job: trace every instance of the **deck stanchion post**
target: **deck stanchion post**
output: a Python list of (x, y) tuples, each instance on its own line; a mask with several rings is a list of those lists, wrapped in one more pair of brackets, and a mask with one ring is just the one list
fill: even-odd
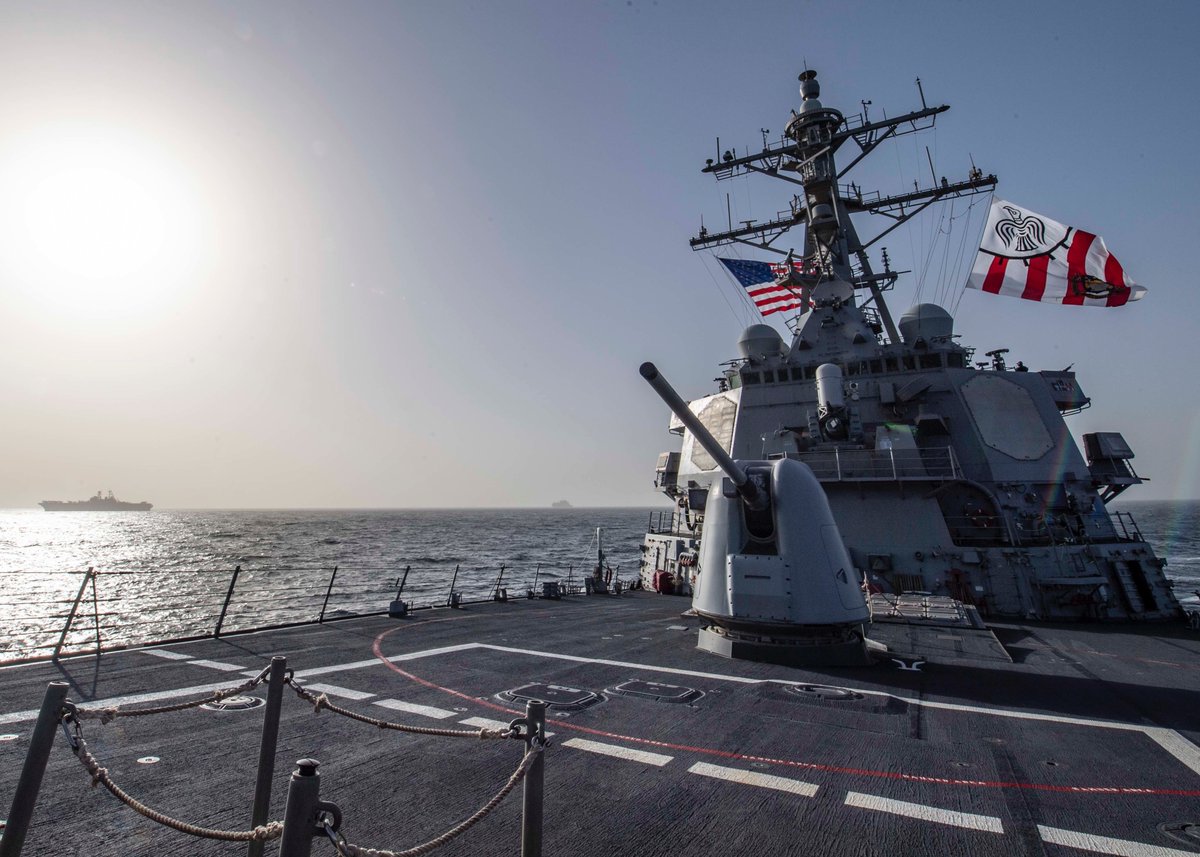
[(65, 624), (52, 654), (52, 659), (57, 659), (77, 612), (84, 592), (94, 573), (94, 567), (89, 567), (80, 586), (69, 613)]
[(316, 826), (319, 803), (320, 776), (317, 771), (320, 763), (313, 759), (302, 759), (297, 762), (297, 768), (291, 775), (279, 848), (278, 857), (310, 857), (313, 836), (321, 832)]
[(229, 586), (213, 635), (217, 639), (220, 635), (229, 604), (233, 595), (236, 583), (241, 570), (240, 565), (236, 565), (233, 572)]
[(545, 746), (545, 716), (547, 705), (545, 701), (531, 700), (527, 702), (525, 718), (528, 732), (525, 737), (526, 752), (535, 752), (534, 745), (538, 746), (537, 755), (526, 771), (523, 789), (521, 857), (541, 857), (544, 807), (544, 754), (540, 749)]
[(332, 572), (318, 620), (318, 624), (323, 623), (324, 617), (329, 599), (332, 591), (338, 570), (338, 566), (335, 565)]
[(96, 653), (98, 658), (101, 654), (102, 644), (100, 629), (100, 622), (98, 608), (98, 600), (96, 584), (97, 574), (93, 573), (91, 576), (92, 592), (94, 612), (96, 643)]
[(459, 599), (456, 598), (455, 587), (460, 566), (457, 563), (456, 565), (447, 601), (447, 606), (454, 608), (459, 607)]
[(58, 730), (62, 705), (69, 688), (69, 683), (65, 681), (53, 681), (48, 683), (41, 708), (33, 730), (28, 751), (16, 788), (3, 832), (0, 836), (0, 857), (19, 857), (27, 834), (33, 811), (55, 736)]
[[(276, 656), (271, 659), (267, 696), (261, 740), (257, 776), (252, 812), (251, 827), (258, 827), (267, 823), (276, 753), (280, 711), (287, 664), (286, 657)], [(262, 857), (264, 846), (263, 841), (251, 841), (248, 850), (248, 857)]]

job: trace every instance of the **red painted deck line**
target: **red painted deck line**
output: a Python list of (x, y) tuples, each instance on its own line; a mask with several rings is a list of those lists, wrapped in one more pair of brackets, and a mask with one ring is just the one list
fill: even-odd
[[(834, 765), (745, 754), (705, 747), (662, 741), (600, 730), (565, 721), (547, 719), (547, 724), (562, 729), (633, 743), (739, 761), (758, 762), (829, 773), (931, 784), (1083, 794), (1163, 795), (1200, 797), (1200, 789), (1170, 789), (1112, 786), (1069, 786), (1030, 782), (977, 780), (941, 777)], [(403, 626), (380, 633), (371, 645), (374, 655), (390, 670), (422, 686), (448, 694), (471, 703), (522, 718), (524, 713), (438, 684), (401, 668), (387, 659), (382, 650), (383, 640)]]

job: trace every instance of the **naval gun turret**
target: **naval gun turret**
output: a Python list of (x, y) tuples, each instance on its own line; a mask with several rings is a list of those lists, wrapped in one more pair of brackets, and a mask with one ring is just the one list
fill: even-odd
[(693, 607), (703, 622), (697, 647), (723, 656), (799, 665), (855, 665), (868, 663), (865, 626), (870, 617), (860, 580), (844, 544), (823, 489), (808, 465), (794, 459), (735, 461), (649, 361), (639, 371), (716, 464), (712, 482), (702, 502), (704, 524), (693, 588)]

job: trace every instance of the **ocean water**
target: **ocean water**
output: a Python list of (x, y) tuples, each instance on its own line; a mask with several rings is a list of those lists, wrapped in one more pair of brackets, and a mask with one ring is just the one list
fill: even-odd
[[(491, 598), (503, 568), (500, 585), (516, 598), (546, 579), (577, 583), (596, 563), (595, 529), (601, 528), (607, 561), (626, 581), (636, 577), (641, 540), (654, 509), (594, 509), (283, 511), (154, 511), (146, 513), (45, 513), (39, 509), (0, 511), (0, 661), (50, 653), (58, 643), (78, 594), (79, 607), (62, 642), (65, 653), (94, 647), (98, 635), (104, 646), (181, 636), (210, 634), (220, 621), (224, 631), (316, 619), (320, 613), (383, 611), (396, 595), (399, 580), (409, 568), (402, 597), (418, 608), (446, 602), (452, 587), (467, 601)], [(1167, 572), (1182, 602), (1200, 604), (1200, 502), (1123, 502), (1113, 507), (1132, 514), (1144, 537), (1168, 560)]]
[[(94, 648), (97, 632), (104, 646), (181, 636), (210, 634), (220, 620), (223, 631), (312, 620), (325, 613), (387, 610), (408, 567), (402, 598), (417, 607), (446, 603), (452, 587), (466, 601), (490, 599), (504, 566), (500, 585), (514, 597), (547, 580), (578, 583), (596, 565), (596, 531), (599, 527), (608, 563), (623, 580), (636, 577), (640, 545), (651, 509), (596, 509), (207, 511), (95, 512), (46, 513), (39, 509), (0, 511), (0, 661), (53, 652), (79, 593), (84, 593), (63, 645), (65, 653)], [(90, 580), (85, 573), (90, 567), (99, 572)]]
[(1200, 513), (1200, 501), (1115, 501), (1110, 508), (1131, 513), (1144, 538), (1153, 546), (1157, 555), (1167, 559), (1166, 575), (1174, 582), (1175, 592), (1180, 601), (1191, 608), (1200, 605)]

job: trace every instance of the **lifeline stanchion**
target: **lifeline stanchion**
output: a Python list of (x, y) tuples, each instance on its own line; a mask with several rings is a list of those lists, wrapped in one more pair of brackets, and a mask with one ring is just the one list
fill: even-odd
[(93, 580), (96, 573), (93, 567), (89, 567), (81, 584), (68, 615), (62, 631), (52, 654), (52, 660), (57, 660), (76, 615), (85, 590), (89, 581)]
[(525, 740), (527, 753), (536, 752), (536, 756), (526, 771), (523, 788), (521, 857), (541, 857), (544, 803), (544, 754), (542, 750), (545, 745), (545, 716), (547, 705), (545, 701), (529, 700), (526, 706), (526, 729)]
[(237, 580), (241, 572), (241, 566), (237, 565), (233, 571), (228, 590), (223, 604), (212, 637), (219, 638), (230, 602), (234, 593)]
[[(285, 682), (287, 661), (285, 657), (276, 656), (271, 659), (269, 680), (260, 748), (258, 769), (251, 820), (252, 828), (266, 824), (268, 815), (274, 770), (282, 695)], [(263, 841), (251, 841), (248, 848), (247, 857), (263, 857)]]
[(58, 728), (63, 705), (69, 686), (66, 681), (53, 681), (48, 684), (32, 735), (24, 764), (0, 842), (0, 857), (19, 857), (28, 829), (55, 735)]
[(342, 815), (338, 806), (319, 800), (320, 777), (317, 771), (320, 763), (313, 759), (302, 759), (297, 762), (297, 769), (291, 775), (284, 819), (284, 829), (280, 838), (279, 857), (310, 857), (313, 837), (326, 834), (325, 822), (321, 819), (326, 815), (333, 816), (328, 828), (335, 832), (341, 827)]
[(338, 566), (335, 565), (332, 572), (322, 606), (318, 619), (318, 624), (323, 624), (324, 619), (329, 599), (331, 595), (338, 570)]

